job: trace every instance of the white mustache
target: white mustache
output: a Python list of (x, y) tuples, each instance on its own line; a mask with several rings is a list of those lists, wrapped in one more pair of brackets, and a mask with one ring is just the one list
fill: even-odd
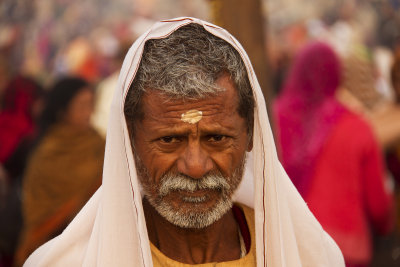
[(198, 179), (194, 179), (182, 174), (178, 174), (166, 173), (161, 179), (161, 184), (159, 189), (159, 193), (162, 197), (167, 195), (172, 191), (180, 191), (178, 190), (193, 192), (200, 190), (208, 189), (215, 190), (223, 190), (228, 191), (230, 190), (230, 186), (224, 177), (220, 174), (208, 174), (203, 177)]

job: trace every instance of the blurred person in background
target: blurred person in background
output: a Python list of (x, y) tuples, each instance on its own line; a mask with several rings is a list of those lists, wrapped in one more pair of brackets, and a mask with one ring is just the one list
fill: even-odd
[(112, 100), (115, 89), (118, 85), (118, 79), (121, 66), (126, 54), (130, 48), (131, 42), (125, 41), (120, 44), (118, 53), (112, 61), (112, 65), (116, 66), (116, 70), (108, 76), (99, 82), (96, 89), (96, 98), (94, 107), (94, 111), (91, 117), (91, 122), (95, 129), (105, 138), (107, 129), (110, 110)]
[[(386, 148), (386, 159), (387, 167), (395, 182), (396, 216), (396, 224), (394, 233), (390, 236), (384, 239), (376, 241), (379, 248), (377, 252), (379, 253), (376, 260), (377, 264), (373, 266), (381, 266), (382, 259), (384, 258), (385, 262), (385, 266), (399, 266), (400, 262), (400, 133), (395, 140)], [(394, 91), (395, 99), (395, 104), (399, 109), (400, 105), (400, 54), (396, 54), (391, 70), (391, 80)]]
[(13, 153), (23, 139), (33, 133), (35, 129), (33, 115), (35, 102), (40, 96), (42, 91), (39, 85), (33, 80), (29, 78), (21, 76), (17, 76), (9, 83), (4, 92), (3, 107), (0, 113), (0, 163), (4, 164)]
[[(341, 103), (354, 112), (366, 119), (370, 124), (378, 142), (382, 150), (386, 156), (386, 172), (390, 178), (390, 185), (393, 189), (393, 181), (392, 177), (395, 178), (396, 168), (398, 168), (398, 163), (392, 153), (396, 145), (400, 139), (400, 105), (396, 105), (395, 100), (395, 94), (390, 85), (390, 70), (393, 59), (392, 51), (388, 54), (380, 49), (369, 50), (366, 46), (359, 44), (353, 47), (346, 56), (342, 56), (343, 73), (341, 87), (336, 94), (337, 97)], [(400, 241), (395, 230), (389, 235), (381, 236), (374, 234), (374, 247), (373, 258), (371, 266), (383, 266), (388, 267), (395, 266), (399, 266), (400, 260)], [(388, 70), (385, 70), (387, 64)]]
[[(390, 87), (390, 80), (386, 81), (380, 73), (383, 70), (379, 70), (377, 63), (372, 61), (371, 52), (365, 47), (358, 45), (346, 56), (342, 58), (343, 72), (342, 77), (341, 88), (336, 93), (337, 98), (341, 103), (354, 112), (365, 118), (371, 125), (380, 146), (385, 150), (389, 148), (400, 139), (400, 106), (394, 104), (392, 99), (394, 94)], [(375, 54), (376, 58), (380, 55)]]
[(93, 102), (94, 92), (88, 83), (83, 79), (74, 77), (67, 77), (58, 80), (48, 94), (43, 111), (39, 120), (39, 130), (37, 139), (26, 169), (23, 182), (22, 202), (23, 226), (15, 259), (16, 266), (20, 266), (31, 252), (39, 246), (62, 232), (63, 230), (101, 183), (102, 168), (104, 152), (104, 140), (90, 125), (90, 118), (93, 108)]
[(20, 203), (18, 196), (20, 188), (20, 175), (22, 170), (28, 153), (26, 144), (32, 139), (35, 133), (35, 117), (38, 111), (38, 107), (43, 92), (41, 87), (35, 80), (21, 75), (18, 75), (9, 81), (4, 90), (0, 114), (0, 266), (10, 266), (16, 245), (21, 224)]
[(335, 99), (335, 92), (340, 84), (341, 70), (339, 60), (333, 50), (326, 44), (319, 42), (312, 42), (302, 49), (296, 58), (290, 71), (282, 92), (274, 103), (274, 114), (277, 125), (277, 136), (281, 151), (281, 159), (286, 171), (316, 217), (324, 228), (334, 239), (342, 250), (347, 266), (368, 266), (372, 256), (372, 244), (370, 227), (382, 234), (389, 232), (393, 224), (393, 202), (391, 194), (385, 186), (383, 159), (379, 146), (369, 125), (358, 116), (346, 108)]
[(341, 87), (350, 93), (353, 100), (361, 106), (361, 107), (354, 106), (356, 112), (358, 107), (361, 112), (368, 113), (383, 103), (385, 97), (376, 89), (376, 68), (369, 53), (366, 48), (360, 46), (354, 49), (354, 51), (345, 57), (343, 57), (341, 61), (342, 69), (342, 78)]
[[(398, 184), (400, 184), (400, 137), (394, 144), (388, 149), (387, 156), (388, 167), (392, 174)], [(394, 63), (391, 70), (391, 78), (394, 91), (395, 95), (395, 101), (396, 105), (400, 106), (400, 53), (395, 58)], [(400, 197), (397, 205), (400, 207)], [(399, 230), (400, 228), (400, 220), (399, 222)], [(400, 216), (400, 209), (398, 213)]]
[(3, 108), (4, 102), (3, 100), (5, 89), (7, 85), (10, 81), (11, 77), (11, 73), (8, 60), (3, 51), (2, 52), (0, 48), (0, 110)]

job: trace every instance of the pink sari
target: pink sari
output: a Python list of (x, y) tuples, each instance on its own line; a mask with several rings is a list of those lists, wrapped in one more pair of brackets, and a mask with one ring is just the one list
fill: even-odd
[(336, 101), (334, 94), (340, 82), (340, 64), (338, 59), (333, 50), (326, 44), (319, 42), (314, 42), (309, 44), (299, 53), (294, 62), (283, 89), (281, 93), (274, 103), (273, 109), (275, 118), (278, 127), (278, 143), (280, 143), (281, 149), (280, 153), (283, 166), (294, 184), (303, 197), (306, 195), (312, 177), (313, 167), (320, 151), (331, 131), (346, 110), (340, 103)]

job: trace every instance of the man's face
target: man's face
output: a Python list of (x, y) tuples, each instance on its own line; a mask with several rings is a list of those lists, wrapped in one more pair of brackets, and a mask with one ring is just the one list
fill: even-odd
[[(236, 90), (229, 76), (225, 75), (218, 79), (216, 84), (226, 90), (217, 95), (199, 100), (181, 100), (171, 99), (156, 91), (149, 91), (143, 96), (142, 103), (143, 119), (134, 124), (134, 141), (135, 159), (139, 178), (144, 190), (145, 196), (156, 210), (170, 222), (181, 227), (196, 228), (206, 227), (222, 217), (232, 205), (231, 197), (241, 180), (245, 161), (245, 151), (249, 148), (246, 121), (237, 112), (239, 102)], [(195, 118), (201, 110), (201, 119), (195, 123), (185, 122), (185, 116), (194, 110)]]

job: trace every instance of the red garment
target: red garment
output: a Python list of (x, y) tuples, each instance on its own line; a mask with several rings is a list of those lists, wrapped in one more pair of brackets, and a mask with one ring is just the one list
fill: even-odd
[(368, 124), (351, 112), (346, 112), (336, 124), (319, 155), (313, 170), (312, 181), (308, 194), (304, 197), (310, 208), (323, 227), (333, 238), (341, 249), (347, 264), (367, 264), (371, 261), (372, 253), (371, 226), (380, 233), (387, 233), (393, 227), (393, 201), (391, 195), (385, 190), (383, 172), (383, 160), (380, 149)]
[(0, 163), (4, 163), (12, 154), (22, 140), (33, 133), (34, 129), (34, 125), (31, 110), (33, 104), (40, 92), (40, 88), (33, 80), (20, 76), (18, 76), (9, 83), (5, 90), (4, 97), (4, 102), (5, 104), (3, 109), (0, 113)]
[(337, 243), (342, 251), (347, 265), (366, 265), (370, 262), (372, 254), (372, 246), (370, 226), (374, 226), (381, 234), (390, 230), (393, 220), (391, 195), (385, 192), (383, 173), (383, 161), (381, 153), (369, 126), (356, 115), (352, 113), (336, 100), (335, 92), (340, 83), (341, 71), (339, 59), (333, 50), (327, 44), (312, 42), (304, 47), (294, 61), (283, 91), (276, 101), (273, 109), (277, 124), (277, 138), (281, 148), (281, 157), (283, 166), (296, 187), (307, 203), (323, 227)]
[(0, 162), (3, 163), (9, 158), (22, 140), (33, 132), (33, 124), (31, 119), (25, 116), (16, 114), (8, 113), (9, 112), (0, 114)]

